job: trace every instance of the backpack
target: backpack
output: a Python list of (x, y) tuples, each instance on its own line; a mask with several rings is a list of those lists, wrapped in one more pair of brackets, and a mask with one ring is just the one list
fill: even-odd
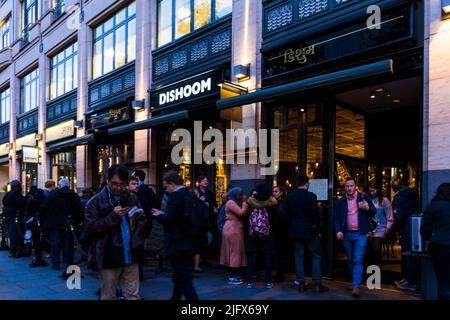
[(250, 216), (249, 221), (249, 234), (250, 236), (261, 237), (265, 237), (269, 236), (270, 228), (269, 217), (266, 208), (254, 208)]
[(202, 242), (204, 237), (208, 233), (209, 219), (209, 209), (207, 205), (193, 194), (190, 193), (185, 195), (184, 200), (184, 208), (182, 232), (186, 238), (195, 242)]
[(225, 204), (220, 208), (219, 213), (217, 217), (217, 225), (219, 232), (222, 232), (226, 219), (225, 213), (225, 209), (226, 205)]

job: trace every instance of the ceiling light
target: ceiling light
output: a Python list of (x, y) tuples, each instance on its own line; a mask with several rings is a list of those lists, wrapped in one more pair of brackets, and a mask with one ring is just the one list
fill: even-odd
[(385, 89), (381, 87), (374, 90), (377, 91), (375, 92), (381, 93), (385, 91)]
[(371, 99), (375, 99), (375, 94), (373, 90), (371, 90), (370, 93), (370, 97)]
[(399, 99), (393, 99), (393, 103), (399, 103), (402, 101)]

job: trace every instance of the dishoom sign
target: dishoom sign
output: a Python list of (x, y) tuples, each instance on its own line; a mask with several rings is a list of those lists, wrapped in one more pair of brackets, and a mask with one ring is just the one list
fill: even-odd
[(151, 99), (151, 106), (157, 108), (170, 107), (188, 102), (197, 101), (209, 97), (217, 99), (219, 98), (220, 89), (218, 85), (220, 82), (219, 72), (213, 72), (209, 71), (198, 75), (165, 85), (160, 85), (152, 92)]

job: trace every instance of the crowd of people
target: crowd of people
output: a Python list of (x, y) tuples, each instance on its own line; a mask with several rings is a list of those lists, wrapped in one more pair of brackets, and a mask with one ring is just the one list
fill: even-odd
[[(140, 286), (144, 276), (143, 269), (145, 261), (144, 246), (152, 231), (152, 225), (159, 222), (164, 228), (165, 257), (171, 264), (173, 279), (173, 300), (197, 300), (198, 296), (194, 287), (191, 272), (202, 273), (210, 258), (214, 254), (227, 271), (226, 282), (231, 285), (243, 285), (248, 289), (252, 289), (258, 271), (263, 265), (265, 272), (265, 287), (270, 290), (276, 282), (284, 282), (288, 258), (293, 257), (295, 269), (295, 284), (300, 292), (310, 291), (320, 293), (331, 290), (321, 282), (322, 258), (322, 216), (316, 194), (309, 191), (309, 177), (300, 174), (296, 179), (296, 190), (288, 193), (283, 187), (260, 182), (247, 196), (241, 188), (235, 187), (222, 195), (223, 205), (218, 209), (214, 193), (209, 190), (207, 176), (199, 176), (194, 190), (189, 189), (177, 172), (171, 171), (164, 175), (162, 185), (164, 192), (160, 199), (145, 183), (145, 171), (137, 170), (130, 175), (126, 166), (114, 165), (108, 169), (106, 183), (95, 192), (89, 188), (83, 189), (80, 195), (71, 189), (69, 180), (47, 181), (43, 190), (32, 186), (27, 195), (23, 197), (20, 180), (10, 181), (11, 190), (3, 197), (3, 214), (6, 219), (10, 243), (10, 258), (33, 255), (30, 267), (48, 266), (44, 254), (50, 259), (52, 270), (62, 270), (61, 278), (67, 279), (66, 267), (74, 264), (74, 245), (81, 251), (81, 261), (75, 262), (98, 272), (100, 285), (99, 298), (106, 300), (115, 299), (119, 295), (126, 299), (141, 299)], [(419, 196), (415, 190), (394, 179), (392, 186), (395, 193), (392, 202), (383, 194), (380, 186), (371, 183), (366, 192), (359, 191), (354, 178), (347, 178), (345, 184), (345, 195), (335, 202), (333, 223), (336, 240), (341, 241), (347, 258), (352, 287), (352, 297), (360, 297), (365, 263), (382, 266), (382, 246), (386, 238), (393, 234), (399, 234), (402, 251), (402, 280), (394, 282), (399, 289), (416, 291), (418, 276), (415, 256), (409, 254), (412, 238), (409, 218), (419, 210)], [(438, 280), (440, 299), (448, 299), (450, 284), (450, 183), (440, 185), (434, 200), (426, 207), (421, 231), (424, 238), (430, 242), (430, 250)], [(308, 252), (311, 264), (311, 281), (305, 278), (305, 257)]]

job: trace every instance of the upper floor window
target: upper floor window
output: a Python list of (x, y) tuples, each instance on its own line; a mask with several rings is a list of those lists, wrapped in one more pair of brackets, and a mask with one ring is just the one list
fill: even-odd
[(10, 120), (10, 89), (8, 88), (0, 93), (0, 124), (4, 124)]
[(24, 31), (28, 29), (30, 25), (34, 24), (38, 19), (39, 0), (23, 0), (23, 6), (24, 14), (23, 18), (24, 26)]
[(38, 108), (39, 94), (39, 69), (35, 69), (35, 70), (31, 72), (21, 79), (21, 99), (20, 112), (21, 114), (27, 112), (36, 108)]
[(51, 58), (51, 67), (50, 65), (51, 72), (50, 95), (50, 99), (53, 99), (62, 95), (76, 88), (78, 83), (78, 47), (77, 43), (74, 43)]
[(10, 18), (8, 17), (7, 19), (3, 20), (0, 24), (0, 33), (1, 37), (0, 46), (0, 50), (2, 50), (10, 46)]
[(181, 37), (215, 20), (219, 19), (232, 12), (232, 0), (158, 0), (158, 46), (161, 46)]
[(63, 12), (64, 14), (65, 6), (65, 1), (63, 0), (52, 0), (52, 9), (53, 7), (55, 17), (59, 17)]
[(136, 56), (136, 5), (134, 1), (111, 18), (94, 29), (94, 48), (93, 71), (93, 79), (97, 78), (110, 72), (134, 60)]

